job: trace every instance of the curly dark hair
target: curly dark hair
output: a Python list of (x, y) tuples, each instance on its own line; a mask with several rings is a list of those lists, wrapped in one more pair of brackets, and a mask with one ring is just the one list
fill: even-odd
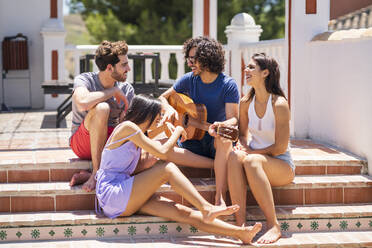
[(202, 40), (208, 40), (208, 37), (199, 36), (195, 38), (191, 38), (185, 41), (183, 45), (183, 50), (185, 58), (186, 60), (189, 56), (189, 53), (192, 48), (197, 46)]
[(195, 54), (195, 60), (198, 61), (202, 69), (214, 73), (221, 73), (224, 69), (225, 60), (224, 57), (224, 51), (220, 42), (210, 38), (206, 39), (208, 40), (203, 39), (197, 46)]
[(107, 68), (108, 64), (115, 65), (121, 60), (117, 57), (120, 55), (126, 55), (128, 51), (128, 46), (125, 40), (122, 41), (112, 42), (104, 40), (99, 46), (96, 51), (95, 58), (95, 62), (100, 71), (104, 71)]

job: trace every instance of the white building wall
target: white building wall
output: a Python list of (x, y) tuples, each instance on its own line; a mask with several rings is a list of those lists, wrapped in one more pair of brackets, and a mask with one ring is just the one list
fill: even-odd
[[(29, 79), (4, 79), (5, 89), (5, 101), (8, 106), (13, 107), (22, 107), (43, 108), (43, 93), (41, 87), (41, 83), (43, 80), (43, 47), (42, 38), (40, 34), (40, 30), (44, 22), (49, 19), (50, 13), (50, 1), (42, 0), (0, 0), (0, 40), (2, 41), (5, 36), (14, 36), (18, 33), (22, 33), (28, 37), (29, 41), (29, 59), (31, 78), (31, 104), (29, 98)], [(24, 71), (14, 71), (8, 76), (19, 77), (27, 76)], [(2, 61), (1, 48), (0, 51), (0, 68), (2, 68)], [(0, 89), (0, 99), (2, 103), (2, 97), (1, 86)]]
[(309, 129), (308, 125), (309, 121), (308, 109), (309, 103), (310, 93), (308, 89), (308, 82), (309, 70), (305, 65), (308, 61), (309, 54), (306, 49), (306, 44), (316, 35), (328, 30), (328, 25), (330, 8), (330, 4), (329, 0), (325, 0), (317, 1), (317, 14), (306, 14), (306, 0), (292, 0), (291, 41), (291, 103), (292, 125), (293, 131), (291, 134), (299, 138), (307, 138), (309, 134)]
[(321, 41), (311, 42), (306, 45), (308, 58), (309, 63), (303, 65), (307, 71), (306, 75), (308, 79), (302, 87), (307, 89), (308, 101), (308, 107), (299, 109), (297, 113), (302, 111), (307, 113), (308, 127), (310, 138), (338, 146), (363, 157), (368, 159), (369, 165), (369, 174), (372, 175), (372, 99), (371, 95), (372, 89), (372, 38), (362, 38), (360, 39), (347, 39), (339, 41)]

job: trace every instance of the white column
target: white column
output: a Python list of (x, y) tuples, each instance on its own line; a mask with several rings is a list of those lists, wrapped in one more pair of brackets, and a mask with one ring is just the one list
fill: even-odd
[(241, 63), (242, 55), (240, 45), (244, 43), (254, 42), (258, 42), (262, 30), (260, 25), (256, 25), (254, 20), (249, 14), (245, 13), (239, 13), (232, 18), (231, 25), (226, 27), (225, 32), (228, 40), (227, 43), (227, 50), (231, 51), (230, 61), (225, 61), (231, 65), (230, 70), (230, 74), (237, 82), (240, 93), (242, 92), (241, 77)]
[(203, 34), (203, 32), (204, 8), (203, 0), (193, 0), (193, 31), (192, 35), (193, 37), (202, 36)]
[(312, 83), (308, 81), (307, 75), (310, 64), (308, 60), (308, 52), (307, 45), (315, 35), (322, 33), (328, 30), (328, 26), (330, 11), (330, 0), (317, 0), (317, 9), (316, 14), (306, 14), (306, 0), (292, 0), (291, 13), (291, 38), (291, 65), (291, 99), (292, 127), (295, 138), (304, 138), (308, 137), (310, 119), (309, 114), (310, 99), (308, 87)]
[[(192, 37), (203, 36), (204, 34), (204, 0), (193, 0), (193, 30)], [(217, 23), (218, 7), (217, 9), (218, 0), (209, 0), (209, 37), (216, 39), (217, 39)]]
[[(42, 36), (43, 40), (44, 60), (44, 81), (50, 81), (52, 78), (52, 51), (55, 50), (58, 52), (58, 81), (65, 81), (65, 69), (64, 64), (65, 44), (64, 44), (66, 33), (64, 28), (63, 17), (63, 4), (62, 0), (58, 0), (58, 9), (57, 18), (51, 18), (46, 21), (43, 25), (40, 32)], [(50, 95), (44, 95), (44, 109), (54, 109), (64, 100), (66, 96), (59, 97), (55, 98), (51, 98)]]
[(210, 34), (209, 36), (212, 38), (217, 39), (217, 17), (218, 13), (217, 9), (217, 0), (210, 0), (210, 21), (209, 19), (210, 28), (209, 26)]

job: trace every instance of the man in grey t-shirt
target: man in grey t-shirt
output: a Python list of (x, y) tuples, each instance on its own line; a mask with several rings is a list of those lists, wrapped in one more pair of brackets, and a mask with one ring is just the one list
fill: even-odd
[(92, 159), (93, 172), (84, 171), (74, 174), (70, 182), (71, 186), (78, 184), (84, 183), (83, 189), (88, 192), (95, 189), (95, 175), (99, 167), (102, 152), (107, 139), (110, 135), (116, 125), (121, 121), (130, 102), (134, 96), (134, 89), (129, 83), (125, 82), (127, 74), (130, 70), (127, 53), (128, 47), (125, 41), (111, 42), (105, 41), (100, 44), (96, 51), (95, 62), (100, 71), (95, 73), (84, 73), (76, 77), (74, 81), (74, 92), (72, 98), (72, 108), (73, 114), (72, 127), (70, 141), (70, 147), (79, 158), (84, 159)]

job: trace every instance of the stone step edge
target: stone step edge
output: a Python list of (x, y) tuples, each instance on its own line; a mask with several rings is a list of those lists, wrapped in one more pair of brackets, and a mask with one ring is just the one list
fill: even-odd
[(34, 163), (22, 163), (0, 164), (0, 171), (13, 170), (24, 170), (26, 169), (33, 170), (40, 169), (38, 170), (57, 169), (91, 169), (92, 165), (90, 160), (81, 160), (77, 158), (73, 158), (68, 161), (56, 161), (58, 162), (53, 161)]
[[(334, 188), (355, 188), (372, 187), (372, 176), (364, 175), (349, 175), (345, 176), (341, 175), (331, 175), (309, 176), (302, 175), (295, 177), (294, 182), (288, 185), (279, 187), (273, 187), (273, 189), (311, 189)], [(80, 194), (95, 194), (95, 191), (87, 193), (83, 190), (81, 185), (71, 187), (68, 182), (40, 182), (38, 183), (4, 183), (0, 184), (0, 196), (43, 196), (59, 194), (69, 195)], [(191, 181), (198, 191), (215, 191), (215, 180), (211, 178), (190, 178)], [(163, 184), (156, 192), (173, 192), (169, 184)]]
[[(0, 213), (0, 227), (39, 226), (62, 225), (117, 224), (150, 223), (173, 222), (161, 217), (141, 215), (135, 215), (128, 217), (121, 217), (113, 219), (108, 218), (102, 215), (97, 215), (93, 210), (79, 210), (77, 211), (52, 211), (34, 212), (12, 213)], [(276, 212), (279, 221), (292, 220), (326, 219), (361, 218), (372, 218), (372, 203), (370, 204), (354, 204), (330, 205), (326, 206), (322, 205), (298, 206), (276, 206)], [(247, 209), (247, 221), (260, 221), (264, 222), (265, 218), (259, 207), (249, 206)], [(232, 222), (234, 219), (233, 215), (222, 218), (226, 221)]]
[[(81, 160), (77, 158), (71, 158), (65, 161), (47, 161), (35, 163), (26, 162), (8, 163), (4, 163), (7, 161), (0, 162), (0, 171), (9, 170), (9, 169), (13, 170), (36, 169), (90, 169), (92, 166), (90, 160)], [(358, 167), (361, 166), (365, 169), (368, 165), (367, 161), (360, 159), (355, 158), (354, 160), (350, 159), (319, 159), (315, 158), (309, 159), (298, 159), (297, 160), (295, 156), (293, 159), (296, 166), (354, 166)]]

